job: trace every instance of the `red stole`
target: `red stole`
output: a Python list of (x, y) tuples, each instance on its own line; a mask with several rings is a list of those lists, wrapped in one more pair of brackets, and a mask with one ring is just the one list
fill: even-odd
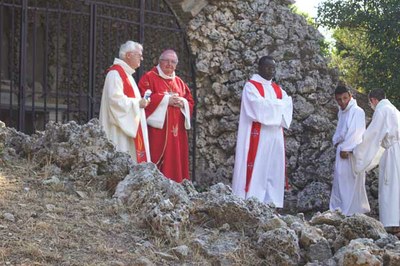
[[(141, 126), (141, 122), (139, 121), (138, 131), (137, 134), (136, 138), (133, 138), (133, 139), (135, 146), (137, 163), (146, 162), (147, 162), (147, 158), (145, 148), (143, 134)], [(119, 74), (123, 82), (123, 91), (126, 96), (130, 98), (136, 98), (135, 95), (132, 85), (130, 82), (126, 73), (120, 65), (113, 65), (106, 71), (108, 72), (112, 70), (116, 70)]]
[[(261, 127), (261, 123), (257, 122), (253, 122), (251, 129), (249, 149), (247, 157), (246, 179), (245, 192), (247, 193), (249, 189), (252, 176), (253, 169), (259, 143)], [(263, 88), (262, 84), (253, 80), (248, 81), (253, 84), (257, 89), (259, 93), (262, 97), (265, 97)], [(272, 86), (278, 99), (282, 99), (282, 91), (280, 87), (276, 83), (272, 82)], [(286, 179), (286, 187), (288, 186), (288, 182)]]

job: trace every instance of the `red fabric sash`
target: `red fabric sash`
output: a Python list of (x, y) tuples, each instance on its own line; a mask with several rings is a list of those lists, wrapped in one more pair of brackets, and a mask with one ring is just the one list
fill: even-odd
[[(139, 122), (138, 130), (136, 138), (133, 138), (134, 144), (135, 144), (136, 154), (137, 163), (146, 162), (147, 162), (147, 158), (144, 144), (143, 131), (142, 133), (141, 123)], [(112, 70), (116, 70), (119, 74), (123, 82), (123, 91), (126, 96), (130, 98), (135, 98), (135, 93), (126, 73), (120, 65), (113, 65), (106, 71), (108, 72)]]
[[(253, 122), (251, 130), (250, 139), (249, 149), (247, 157), (246, 180), (245, 190), (246, 194), (248, 192), (252, 176), (253, 169), (256, 156), (260, 137), (261, 123), (257, 122)], [(255, 86), (262, 97), (265, 97), (263, 88), (262, 84), (253, 80), (248, 81)], [(282, 91), (280, 87), (276, 83), (272, 82), (272, 86), (278, 99), (282, 99)], [(286, 187), (288, 187), (288, 181), (286, 177)]]

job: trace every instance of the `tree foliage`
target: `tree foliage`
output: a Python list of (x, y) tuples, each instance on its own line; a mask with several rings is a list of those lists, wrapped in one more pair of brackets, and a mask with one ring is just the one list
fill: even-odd
[(355, 87), (362, 90), (368, 91), (374, 88), (384, 88), (389, 98), (398, 106), (400, 106), (400, 0), (325, 0), (318, 8), (318, 16), (317, 23), (335, 30), (333, 37), (336, 39), (336, 48), (333, 57), (334, 64), (338, 67), (346, 81)]

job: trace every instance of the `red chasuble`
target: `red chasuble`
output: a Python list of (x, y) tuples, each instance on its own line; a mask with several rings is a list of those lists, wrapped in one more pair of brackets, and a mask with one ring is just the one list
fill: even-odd
[[(251, 130), (250, 139), (249, 149), (247, 157), (246, 180), (245, 191), (248, 192), (250, 185), (254, 164), (257, 153), (260, 136), (261, 128), (261, 123), (257, 122), (253, 122)], [(262, 84), (253, 80), (248, 81), (253, 84), (256, 88), (261, 96), (264, 97), (264, 90)], [(278, 99), (282, 99), (282, 91), (280, 87), (276, 83), (272, 82), (272, 86), (276, 95)], [(288, 188), (288, 181), (286, 178), (286, 188)]]
[[(145, 148), (143, 134), (141, 126), (141, 124), (139, 121), (138, 131), (135, 139), (134, 137), (133, 139), (135, 146), (137, 163), (146, 162), (147, 162), (147, 158)], [(120, 65), (113, 65), (106, 71), (108, 72), (112, 70), (116, 70), (119, 74), (123, 82), (123, 90), (125, 95), (130, 98), (136, 98), (133, 88), (130, 82), (126, 73)]]
[[(186, 121), (179, 107), (168, 106), (164, 124), (162, 129), (152, 127), (148, 124), (148, 134), (151, 157), (151, 161), (156, 164), (161, 172), (168, 178), (180, 183), (185, 179), (189, 179), (189, 156), (188, 137), (184, 122)], [(188, 101), (191, 115), (193, 110), (194, 102), (188, 86), (177, 76), (173, 79), (164, 79), (160, 77), (156, 67), (143, 75), (138, 85), (142, 96), (148, 89), (152, 91), (150, 104), (145, 109), (147, 118), (157, 109), (163, 98), (168, 93), (176, 93)]]

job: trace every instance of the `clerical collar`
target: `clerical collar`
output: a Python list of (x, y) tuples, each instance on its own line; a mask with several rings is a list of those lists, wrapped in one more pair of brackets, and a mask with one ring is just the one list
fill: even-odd
[(175, 71), (173, 72), (171, 76), (166, 75), (161, 69), (159, 65), (157, 65), (157, 69), (160, 76), (165, 79), (174, 79), (175, 77)]
[(114, 65), (116, 64), (121, 66), (124, 70), (126, 72), (130, 75), (133, 75), (135, 73), (135, 69), (131, 68), (126, 62), (118, 58), (115, 58), (113, 63)]
[(383, 99), (379, 101), (375, 108), (375, 112), (378, 108), (382, 108), (380, 107), (387, 105), (392, 105), (388, 99)]
[(272, 80), (267, 80), (262, 77), (258, 74), (253, 74), (253, 75), (251, 79), (259, 82), (265, 84), (271, 84), (272, 82)]
[(357, 103), (356, 99), (355, 99), (352, 97), (349, 102), (345, 109), (343, 110), (341, 110), (340, 106), (338, 106), (340, 111), (345, 112), (346, 112), (352, 108), (352, 106), (357, 105)]

